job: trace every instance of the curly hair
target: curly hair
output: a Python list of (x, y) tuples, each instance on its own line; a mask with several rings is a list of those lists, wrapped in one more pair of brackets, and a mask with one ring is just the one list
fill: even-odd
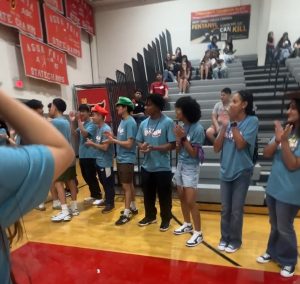
[(189, 96), (185, 96), (187, 97), (182, 97), (177, 100), (175, 104), (175, 107), (181, 109), (183, 115), (190, 123), (194, 123), (200, 120), (201, 116), (201, 108), (197, 101)]

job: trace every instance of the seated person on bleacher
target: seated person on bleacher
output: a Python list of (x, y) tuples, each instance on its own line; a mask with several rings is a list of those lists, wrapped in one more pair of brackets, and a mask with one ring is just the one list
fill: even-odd
[(219, 79), (228, 78), (228, 68), (225, 63), (223, 59), (218, 59), (216, 60), (216, 64), (213, 68), (213, 73), (212, 75), (213, 79)]
[[(225, 64), (233, 62), (235, 57), (234, 53), (237, 51), (233, 49), (233, 46), (232, 37), (228, 37), (228, 38), (225, 42), (222, 50), (223, 52), (222, 56), (224, 60)], [(221, 56), (220, 57), (221, 59)]]
[(187, 61), (183, 61), (181, 65), (181, 67), (179, 71), (178, 72), (179, 91), (179, 94), (184, 94), (187, 92), (189, 85), (189, 81), (191, 70), (188, 66)]
[(212, 65), (211, 58), (211, 51), (209, 50), (207, 50), (203, 58), (200, 63), (199, 72), (200, 70), (200, 76), (201, 80), (206, 79), (208, 79), (208, 76)]
[(188, 80), (190, 82), (192, 75), (192, 65), (190, 61), (188, 59), (187, 55), (183, 55), (182, 58), (182, 63), (185, 62), (187, 63), (187, 67), (190, 71), (190, 74)]
[(145, 104), (142, 100), (142, 93), (140, 90), (136, 90), (133, 97), (132, 101), (134, 105), (134, 109), (132, 115), (132, 116), (135, 120), (138, 126), (146, 117), (145, 112)]
[(167, 56), (164, 62), (164, 66), (163, 81), (166, 82), (177, 82), (174, 72), (175, 68), (175, 62), (170, 53), (167, 53)]
[(207, 50), (219, 50), (217, 43), (218, 39), (217, 36), (213, 36), (211, 41), (209, 45), (208, 43)]
[(220, 129), (220, 118), (222, 118), (222, 116), (227, 116), (228, 114), (227, 110), (229, 105), (231, 94), (231, 89), (229, 88), (224, 88), (221, 92), (221, 93), (220, 97), (221, 101), (216, 103), (212, 112), (212, 124), (206, 131), (206, 135), (210, 142), (214, 143), (215, 138), (218, 134)]
[(296, 42), (295, 42), (293, 46), (294, 50), (292, 54), (292, 57), (297, 58), (295, 57), (300, 57), (300, 36)]
[(180, 68), (182, 61), (182, 52), (180, 47), (177, 47), (175, 51), (175, 55), (172, 56), (172, 60), (173, 59), (175, 63), (174, 68), (174, 73), (176, 76)]
[(162, 96), (165, 100), (168, 99), (168, 85), (163, 82), (163, 78), (161, 72), (157, 72), (156, 75), (156, 81), (151, 84), (150, 87), (150, 94), (157, 94)]
[(290, 42), (287, 31), (282, 36), (277, 45), (275, 53), (275, 57), (279, 64), (280, 63), (285, 63), (285, 60), (291, 56), (292, 52), (291, 42)]

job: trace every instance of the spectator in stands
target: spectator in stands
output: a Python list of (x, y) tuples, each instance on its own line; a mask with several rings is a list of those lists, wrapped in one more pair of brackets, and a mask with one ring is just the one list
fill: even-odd
[(272, 31), (268, 33), (266, 48), (266, 52), (265, 65), (271, 64), (273, 62), (274, 58), (275, 45), (274, 38), (274, 34)]
[(168, 98), (168, 86), (164, 83), (162, 79), (163, 79), (162, 76), (161, 72), (157, 72), (156, 75), (156, 81), (151, 84), (150, 89), (150, 94), (157, 94), (161, 95), (166, 101)]
[(222, 210), (221, 215), (221, 238), (218, 247), (219, 251), (224, 251), (228, 253), (233, 253), (241, 247), (242, 241), (243, 213), (243, 209), (254, 166), (253, 159), (258, 129), (258, 120), (253, 111), (253, 95), (244, 89), (234, 94), (229, 105), (229, 116), (222, 116), (220, 121), (222, 126), (214, 143), (214, 150), (217, 152), (222, 151), (221, 158), (221, 182), (220, 180)]
[(190, 61), (188, 59), (187, 55), (183, 55), (182, 58), (182, 62), (186, 62), (187, 63), (187, 67), (190, 71), (190, 74), (188, 80), (190, 82), (192, 75), (192, 65)]
[(298, 255), (297, 250), (297, 241), (294, 226), (294, 221), (300, 208), (300, 196), (299, 192), (300, 170), (300, 91), (289, 94), (291, 100), (287, 114), (287, 123), (284, 129), (279, 121), (275, 121), (275, 134), (273, 138), (264, 150), (264, 156), (268, 158), (273, 158), (273, 163), (266, 190), (266, 200), (269, 210), (269, 216), (271, 228), (266, 253), (256, 259), (258, 263), (266, 263), (272, 260), (281, 266), (281, 276), (285, 277), (289, 277), (293, 276), (297, 262)]
[(175, 56), (173, 58), (174, 62), (175, 60), (174, 70), (174, 74), (177, 75), (177, 74), (180, 69), (182, 61), (182, 52), (180, 47), (177, 47), (175, 51)]
[(217, 36), (213, 36), (211, 41), (209, 45), (208, 43), (207, 50), (219, 50), (217, 43), (218, 39)]
[(156, 219), (157, 211), (155, 206), (156, 194), (158, 194), (160, 208), (160, 212), (162, 221), (160, 227), (160, 231), (167, 231), (169, 228), (172, 215), (171, 211), (172, 205), (172, 192), (171, 185), (172, 175), (170, 163), (170, 150), (175, 149), (176, 139), (173, 131), (174, 127), (173, 120), (162, 113), (166, 101), (159, 95), (152, 94), (148, 96), (146, 103), (146, 113), (150, 116), (142, 122), (138, 130), (136, 139), (140, 152), (145, 154), (141, 170), (142, 184), (144, 196), (145, 216), (139, 223), (139, 226), (145, 226), (156, 223)]
[(200, 69), (200, 76), (201, 80), (206, 79), (208, 79), (209, 73), (211, 69), (211, 53), (208, 49), (208, 51), (206, 51), (204, 56), (200, 64), (199, 71)]
[(0, 146), (4, 146), (9, 144), (8, 141), (9, 136), (10, 138), (10, 134), (9, 132), (8, 127), (4, 120), (1, 119), (0, 122)]
[(233, 49), (233, 43), (231, 35), (225, 42), (224, 45), (223, 50), (222, 48), (223, 53), (223, 57), (225, 64), (233, 62), (235, 57), (234, 54), (237, 51)]
[(279, 64), (280, 63), (285, 63), (285, 60), (290, 57), (291, 53), (292, 55), (292, 50), (291, 43), (289, 39), (288, 34), (286, 31), (282, 36), (277, 45), (276, 50), (276, 58)]
[[(193, 232), (193, 234), (186, 243), (186, 246), (191, 247), (197, 246), (199, 244), (203, 241), (203, 236), (201, 230), (201, 223), (199, 209), (196, 202), (197, 188), (199, 177), (200, 168), (199, 165), (201, 161), (199, 153), (204, 142), (205, 136), (203, 127), (199, 122), (201, 115), (200, 105), (195, 100), (190, 97), (182, 97), (176, 101), (175, 105), (176, 111), (176, 116), (178, 120), (183, 122), (183, 126), (176, 125), (174, 130), (176, 138), (176, 147), (179, 154), (177, 169), (174, 178), (177, 187), (177, 191), (181, 202), (181, 208), (184, 220), (184, 224), (174, 231), (175, 236)], [(194, 230), (191, 221), (191, 216), (194, 224)]]
[(187, 92), (189, 85), (189, 79), (191, 71), (190, 68), (189, 69), (186, 61), (183, 61), (181, 65), (181, 68), (178, 72), (179, 90), (179, 94), (184, 94)]
[(228, 68), (225, 63), (223, 59), (217, 59), (216, 62), (216, 67), (213, 68), (213, 72), (212, 75), (213, 79), (219, 79), (228, 78)]
[(175, 63), (174, 59), (172, 59), (171, 55), (168, 53), (166, 58), (164, 62), (164, 66), (163, 81), (166, 82), (177, 82), (174, 72)]
[(292, 57), (300, 57), (300, 38), (298, 38), (298, 39), (294, 44), (293, 46), (294, 50), (292, 54)]
[(136, 90), (134, 94), (134, 99), (133, 97), (132, 101), (134, 105), (134, 109), (132, 113), (132, 115), (136, 122), (138, 126), (139, 126), (142, 121), (146, 118), (145, 113), (145, 105), (143, 101), (142, 100), (142, 91), (140, 90)]
[(215, 138), (218, 134), (222, 126), (221, 123), (223, 116), (228, 116), (228, 109), (230, 101), (231, 92), (231, 88), (224, 88), (221, 92), (221, 93), (220, 97), (221, 101), (216, 103), (213, 109), (212, 114), (212, 124), (206, 131), (206, 135), (209, 140), (214, 144)]

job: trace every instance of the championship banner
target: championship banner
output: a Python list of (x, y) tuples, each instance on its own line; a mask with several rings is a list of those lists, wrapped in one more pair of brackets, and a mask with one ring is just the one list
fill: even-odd
[(93, 8), (92, 6), (88, 4), (85, 0), (65, 0), (66, 8), (66, 16), (85, 30), (92, 35), (95, 35), (94, 17)]
[(49, 44), (66, 52), (73, 56), (82, 57), (81, 42), (81, 29), (63, 16), (57, 13), (46, 5), (44, 5), (44, 13), (46, 28), (48, 43)]
[(65, 12), (63, 10), (63, 5), (62, 1), (64, 0), (44, 0), (44, 3), (46, 3), (52, 8), (56, 10), (61, 13)]
[(12, 27), (16, 28), (39, 39), (43, 39), (42, 29), (41, 22), (39, 6), (39, 0), (0, 0), (0, 23)]
[(20, 34), (20, 42), (23, 60), (25, 72), (25, 75), (31, 77), (55, 83), (68, 85), (67, 67), (66, 54), (62, 52), (25, 35)]
[(224, 41), (231, 36), (233, 40), (241, 39), (245, 39), (249, 37), (250, 18), (251, 8), (250, 4), (242, 6), (220, 9), (205, 11), (196, 12), (192, 12), (191, 17), (191, 41), (199, 42), (202, 43), (211, 41), (211, 36), (217, 36), (218, 40)]
[(110, 122), (112, 121), (111, 117), (110, 106), (108, 96), (106, 89), (107, 88), (94, 88), (96, 89), (78, 90), (76, 91), (78, 107), (81, 104), (87, 104), (91, 107), (92, 107), (96, 104), (98, 104), (106, 109), (109, 113), (106, 118), (106, 122)]

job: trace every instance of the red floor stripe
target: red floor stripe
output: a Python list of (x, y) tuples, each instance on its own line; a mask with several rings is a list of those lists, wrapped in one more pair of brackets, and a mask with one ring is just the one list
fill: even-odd
[[(295, 276), (291, 279), (284, 279), (277, 273), (227, 267), (173, 260), (151, 257), (120, 253), (55, 245), (36, 243), (31, 242), (12, 253), (13, 270), (18, 284), (72, 284), (90, 284), (99, 283), (112, 284), (143, 283), (148, 284), (159, 283), (183, 283), (212, 284), (216, 283), (229, 284), (283, 283), (300, 284), (300, 276)], [(192, 249), (190, 253), (194, 253)]]

